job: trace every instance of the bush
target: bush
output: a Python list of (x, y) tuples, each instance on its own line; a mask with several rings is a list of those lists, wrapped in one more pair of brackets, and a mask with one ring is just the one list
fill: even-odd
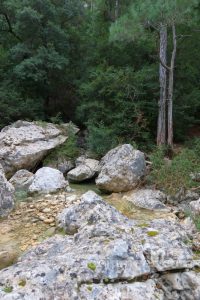
[(180, 188), (189, 189), (198, 185), (198, 183), (194, 182), (191, 178), (190, 174), (193, 173), (200, 172), (200, 160), (197, 148), (194, 147), (193, 149), (185, 148), (178, 154), (174, 156), (172, 160), (167, 163), (164, 159), (164, 153), (165, 155), (164, 149), (159, 148), (152, 153), (150, 157), (153, 164), (152, 168), (153, 168), (149, 178), (151, 182), (156, 184), (157, 187), (174, 196)]
[(68, 138), (65, 143), (64, 143), (56, 148), (48, 155), (44, 161), (44, 165), (47, 165), (62, 159), (66, 159), (73, 160), (78, 157), (79, 153), (79, 150), (77, 144), (77, 138), (75, 134), (71, 133), (70, 133)]
[[(136, 72), (133, 68), (123, 67), (114, 67), (105, 65), (101, 65), (91, 71), (86, 81), (81, 84), (79, 90), (81, 100), (77, 109), (77, 118), (79, 122), (89, 127), (89, 143), (98, 155), (106, 153), (104, 152), (113, 146), (108, 144), (111, 143), (117, 144), (115, 141), (117, 136), (121, 143), (127, 142), (130, 143), (133, 141), (139, 142), (142, 144), (147, 144), (152, 138), (151, 132), (155, 132), (155, 130), (150, 130), (154, 127), (156, 115), (155, 112), (156, 102), (153, 95), (149, 93), (147, 86), (150, 78), (154, 76), (154, 69), (150, 67), (145, 67), (140, 71)], [(97, 143), (91, 139), (97, 139), (99, 145), (99, 138), (101, 135), (100, 141), (106, 144), (104, 149), (97, 150), (99, 148), (93, 145)], [(104, 140), (104, 137), (109, 140)]]
[(99, 157), (103, 156), (111, 149), (118, 145), (118, 141), (116, 136), (113, 130), (107, 127), (106, 127), (102, 124), (98, 125), (100, 126), (91, 125), (90, 124), (88, 128), (87, 147), (88, 149), (94, 156)]

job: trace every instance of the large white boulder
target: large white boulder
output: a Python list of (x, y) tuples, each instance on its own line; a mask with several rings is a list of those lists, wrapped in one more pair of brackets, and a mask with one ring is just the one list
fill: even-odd
[(81, 157), (76, 160), (76, 168), (72, 169), (67, 175), (68, 180), (72, 182), (80, 182), (91, 179), (97, 175), (99, 171), (99, 162), (98, 160)]
[(37, 123), (33, 122), (17, 121), (11, 125), (4, 128), (0, 133), (0, 162), (4, 169), (5, 173), (7, 177), (11, 177), (15, 172), (21, 169), (25, 169), (30, 170), (37, 166), (40, 161), (46, 156), (48, 152), (66, 141), (67, 136), (63, 134), (63, 131), (55, 125), (50, 123), (46, 123), (38, 125)]
[(31, 193), (54, 193), (62, 189), (65, 189), (68, 185), (68, 181), (66, 181), (62, 173), (58, 170), (52, 168), (46, 167), (44, 167), (40, 169), (35, 173), (33, 181), (28, 190), (30, 194)]
[(106, 154), (103, 158), (101, 162), (101, 171), (96, 181), (97, 186), (101, 189), (112, 192), (125, 192), (134, 189), (140, 182), (142, 178), (146, 173), (146, 166), (144, 154), (140, 151), (135, 149), (129, 144), (124, 144), (113, 149)]
[(4, 217), (8, 215), (11, 210), (13, 209), (14, 205), (14, 188), (11, 183), (8, 182), (5, 176), (2, 168), (0, 166), (0, 217)]

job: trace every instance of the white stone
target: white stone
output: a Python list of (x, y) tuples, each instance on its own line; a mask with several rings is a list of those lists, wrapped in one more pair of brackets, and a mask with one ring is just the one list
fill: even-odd
[(192, 214), (196, 215), (200, 215), (200, 198), (196, 201), (191, 201), (189, 205), (191, 210)]
[(125, 144), (114, 149), (108, 152), (104, 157), (101, 162), (101, 171), (97, 179), (96, 178), (96, 183), (99, 188), (103, 190), (114, 192), (125, 192), (134, 189), (140, 182), (142, 178), (146, 172), (146, 167), (145, 158), (143, 153), (139, 151), (134, 149), (131, 145)]
[(98, 160), (81, 157), (76, 160), (76, 168), (72, 169), (67, 175), (68, 180), (72, 182), (81, 182), (92, 178), (96, 176), (98, 176), (97, 175), (99, 171), (99, 162)]
[(33, 122), (17, 121), (11, 125), (4, 128), (0, 133), (0, 162), (4, 169), (5, 173), (7, 177), (11, 177), (15, 172), (21, 169), (25, 169), (29, 170), (34, 168), (47, 154), (51, 150), (61, 144), (65, 142), (67, 138), (57, 126), (53, 124), (49, 123), (45, 123), (43, 126)]
[(11, 210), (13, 209), (14, 205), (14, 188), (11, 183), (8, 182), (3, 172), (3, 170), (4, 169), (0, 168), (0, 217), (4, 217), (8, 215)]
[(14, 187), (16, 191), (23, 190), (23, 191), (27, 191), (33, 180), (34, 174), (30, 172), (27, 170), (22, 169), (22, 170), (17, 171), (12, 177), (9, 181)]
[(136, 206), (142, 208), (158, 211), (169, 211), (171, 210), (167, 208), (164, 203), (165, 203), (167, 198), (165, 194), (162, 192), (158, 190), (144, 189), (140, 189), (142, 190), (137, 190), (130, 193), (129, 192), (127, 196), (126, 194), (123, 198), (131, 202)]
[(54, 193), (58, 191), (59, 190), (64, 189), (67, 187), (68, 183), (61, 172), (55, 169), (47, 167), (42, 167), (44, 168), (39, 169), (34, 176), (33, 182), (30, 186), (28, 191), (31, 193)]

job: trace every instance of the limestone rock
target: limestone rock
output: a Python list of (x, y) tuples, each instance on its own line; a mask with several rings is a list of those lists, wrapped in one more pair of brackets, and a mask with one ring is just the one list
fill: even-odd
[[(102, 223), (102, 222), (111, 226), (112, 227), (117, 223), (122, 223), (123, 225), (124, 220), (128, 221), (128, 219), (119, 212), (113, 207), (109, 205), (104, 201), (103, 202), (102, 198), (93, 191), (89, 191), (83, 195), (80, 200), (81, 200), (79, 205), (74, 205), (70, 207), (65, 209), (59, 214), (57, 218), (59, 227), (64, 229), (68, 234), (73, 234), (79, 230), (80, 228), (85, 226), (89, 224)], [(135, 222), (130, 221), (131, 224)]]
[(73, 162), (69, 160), (64, 160), (64, 159), (60, 161), (59, 161), (57, 165), (57, 169), (64, 174), (65, 174), (70, 171), (70, 170), (74, 168), (74, 164)]
[(18, 171), (12, 176), (12, 177), (9, 181), (14, 187), (16, 191), (27, 191), (33, 180), (33, 176), (35, 175), (27, 170), (23, 169)]
[[(183, 276), (185, 269), (193, 267), (192, 253), (189, 244), (185, 242), (188, 238), (186, 233), (178, 223), (164, 220), (156, 220), (142, 226), (120, 214), (117, 210), (102, 200), (98, 195), (90, 191), (83, 195), (80, 200), (64, 210), (58, 217), (59, 227), (64, 229), (69, 235), (57, 235), (48, 239), (25, 254), (17, 264), (0, 271), (0, 299), (25, 300), (33, 299), (94, 300), (129, 300), (136, 299), (140, 300), (173, 299), (173, 291), (179, 293), (178, 288), (165, 286), (164, 276), (171, 270)], [(192, 276), (185, 276), (180, 293), (185, 296), (188, 292), (188, 287), (193, 287), (190, 291), (191, 298), (182, 299), (198, 299), (200, 283), (195, 272)], [(10, 287), (10, 294), (5, 292), (5, 287)], [(19, 283), (23, 281), (25, 283), (22, 289)]]
[(53, 168), (57, 169), (64, 174), (66, 174), (75, 167), (75, 163), (71, 160), (66, 159), (61, 157), (59, 157), (59, 158), (47, 163), (45, 162), (44, 166)]
[(125, 144), (109, 151), (103, 158), (101, 162), (101, 171), (97, 179), (96, 178), (96, 183), (99, 188), (103, 190), (114, 192), (125, 192), (134, 189), (139, 183), (146, 172), (146, 167), (145, 158), (143, 153), (139, 151), (134, 149), (131, 145)]
[(162, 192), (158, 190), (145, 189), (141, 189), (141, 190), (134, 191), (123, 197), (124, 198), (131, 202), (136, 206), (142, 208), (159, 211), (159, 210), (164, 211), (169, 211), (169, 209), (165, 206), (164, 202), (165, 203), (167, 198), (165, 194)]
[(190, 177), (193, 181), (200, 182), (200, 172), (195, 172), (197, 173), (192, 173), (191, 172)]
[(81, 157), (76, 160), (76, 168), (72, 169), (67, 175), (68, 180), (72, 182), (81, 182), (90, 179), (94, 177), (98, 174), (99, 168), (99, 162), (98, 160)]
[(183, 205), (188, 203), (192, 201), (198, 200), (199, 198), (198, 192), (197, 194), (196, 192), (189, 190), (185, 190), (184, 188), (180, 188), (180, 190), (178, 192), (175, 196), (175, 203), (177, 203), (178, 202), (183, 204)]
[(58, 191), (59, 190), (64, 189), (67, 187), (68, 183), (65, 179), (62, 173), (58, 170), (52, 168), (46, 167), (42, 167), (44, 168), (39, 169), (34, 176), (34, 177), (33, 181), (28, 190), (31, 193), (53, 193)]
[[(200, 274), (193, 271), (187, 271), (189, 272), (175, 273), (170, 273), (162, 276), (161, 279), (161, 286), (162, 286), (164, 291), (165, 291), (164, 295), (164, 299), (169, 300), (177, 300), (182, 299), (195, 300), (199, 300), (200, 298)], [(173, 294), (173, 299), (172, 297)]]
[(34, 168), (47, 154), (51, 150), (66, 141), (67, 137), (56, 125), (49, 123), (42, 124), (38, 125), (39, 124), (33, 122), (17, 121), (11, 125), (4, 128), (0, 133), (0, 162), (4, 169), (5, 173), (7, 177), (11, 177), (15, 172), (21, 169), (25, 169), (30, 170)]
[(200, 198), (196, 201), (191, 201), (189, 205), (191, 210), (192, 214), (196, 215), (200, 215)]
[(162, 290), (157, 289), (155, 281), (150, 279), (145, 282), (137, 282), (129, 284), (125, 283), (124, 284), (120, 283), (110, 284), (105, 285), (101, 284), (85, 284), (81, 286), (80, 291), (80, 298), (83, 300), (120, 300), (118, 299), (127, 300), (155, 300), (153, 299), (160, 300), (164, 300), (164, 294)]
[(7, 216), (9, 212), (13, 209), (14, 205), (14, 188), (11, 183), (8, 182), (3, 172), (2, 168), (0, 168), (0, 217), (2, 217)]

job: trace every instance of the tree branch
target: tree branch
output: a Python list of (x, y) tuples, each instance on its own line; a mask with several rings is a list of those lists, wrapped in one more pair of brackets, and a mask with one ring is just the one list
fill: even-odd
[(4, 30), (2, 31), (6, 31), (11, 34), (17, 39), (21, 42), (22, 40), (14, 31), (11, 24), (10, 20), (7, 14), (5, 13), (1, 13), (4, 17), (8, 26), (8, 30)]
[(164, 63), (160, 57), (159, 55), (159, 60), (162, 66), (169, 71), (172, 69)]

